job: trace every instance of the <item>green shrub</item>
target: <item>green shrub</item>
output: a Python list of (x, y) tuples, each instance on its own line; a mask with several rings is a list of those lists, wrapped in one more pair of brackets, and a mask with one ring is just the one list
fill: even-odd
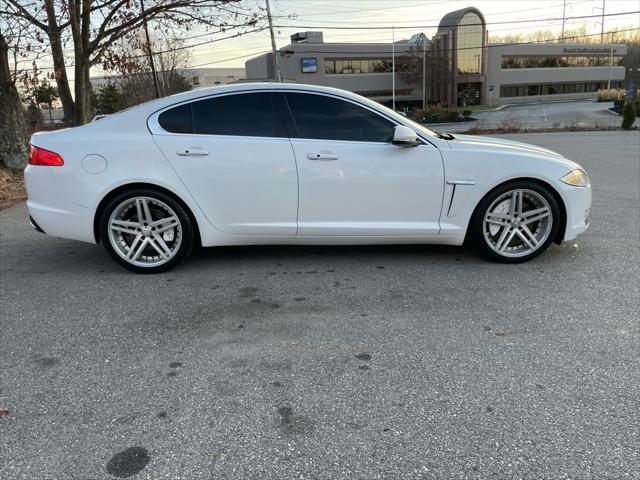
[(440, 122), (440, 114), (439, 112), (429, 113), (428, 119), (429, 123), (436, 123)]
[(636, 112), (634, 102), (628, 101), (625, 105), (623, 110), (623, 114), (622, 127), (625, 129), (631, 129), (636, 117)]
[(455, 110), (450, 110), (448, 113), (448, 121), (453, 122), (457, 121), (459, 119), (460, 115), (459, 111)]
[(464, 109), (462, 113), (464, 118), (466, 119), (470, 117), (472, 113), (472, 110), (468, 109)]

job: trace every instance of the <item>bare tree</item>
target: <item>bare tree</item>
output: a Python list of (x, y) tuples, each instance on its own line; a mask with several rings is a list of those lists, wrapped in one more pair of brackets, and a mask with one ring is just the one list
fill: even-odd
[(9, 59), (12, 49), (8, 42), (14, 43), (13, 51), (16, 52), (22, 30), (18, 24), (11, 25), (3, 21), (0, 25), (0, 160), (7, 166), (13, 169), (24, 168), (27, 158), (27, 137), (24, 113), (19, 93), (16, 87), (16, 78), (17, 52), (14, 56), (14, 67), (13, 72), (10, 66)]
[[(143, 9), (139, 0), (2, 0), (3, 5), (0, 14), (22, 19), (38, 29), (42, 35), (47, 37), (51, 52), (55, 77), (64, 111), (66, 121), (78, 125), (86, 122), (88, 118), (90, 91), (90, 68), (103, 62), (106, 54), (115, 42), (141, 29), (145, 22), (153, 22), (165, 30), (176, 26), (188, 32), (196, 26), (203, 26), (212, 33), (255, 28), (258, 22), (257, 13), (244, 0), (148, 0)], [(67, 41), (73, 50), (74, 86), (74, 96), (71, 96), (64, 47)]]
[(192, 85), (185, 73), (189, 66), (191, 54), (189, 49), (185, 48), (185, 41), (171, 34), (157, 33), (151, 39), (151, 50), (157, 52), (153, 57), (156, 67), (155, 72), (151, 70), (148, 59), (144, 54), (147, 48), (146, 36), (142, 34), (134, 35), (118, 42), (110, 50), (105, 57), (104, 65), (108, 67), (106, 82), (117, 87), (119, 94), (117, 109), (127, 108), (155, 98), (155, 91), (147, 86), (153, 84), (153, 75), (155, 74), (159, 84), (160, 94), (164, 96), (191, 89)]

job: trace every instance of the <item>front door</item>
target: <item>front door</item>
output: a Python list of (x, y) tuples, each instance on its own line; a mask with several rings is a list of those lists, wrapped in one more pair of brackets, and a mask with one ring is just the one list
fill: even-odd
[(294, 121), (292, 144), (298, 165), (299, 181), (299, 198), (298, 235), (313, 236), (347, 235), (352, 236), (390, 236), (438, 235), (443, 191), (443, 166), (441, 156), (438, 149), (427, 143), (416, 147), (402, 147), (391, 144), (395, 124), (385, 117), (365, 107), (347, 100), (322, 94), (287, 92), (285, 96)]
[(273, 105), (273, 94), (265, 91), (224, 95), (195, 101), (168, 109), (158, 115), (159, 132), (154, 132), (154, 139), (212, 224), (226, 234), (295, 236), (298, 204), (298, 183), (295, 158), (283, 123)]

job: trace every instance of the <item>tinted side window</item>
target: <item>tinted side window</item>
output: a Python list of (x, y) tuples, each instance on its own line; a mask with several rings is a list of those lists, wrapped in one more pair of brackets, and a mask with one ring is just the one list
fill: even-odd
[(191, 104), (184, 104), (168, 110), (160, 114), (158, 118), (158, 122), (163, 129), (169, 132), (176, 133), (192, 133), (193, 130), (192, 125), (192, 121)]
[(268, 137), (284, 137), (282, 121), (276, 121), (280, 118), (275, 113), (273, 103), (272, 94), (268, 92), (262, 93), (249, 93), (228, 95), (194, 102), (192, 104), (194, 120), (194, 133), (199, 134)]
[(327, 96), (302, 93), (286, 93), (286, 98), (289, 105), (301, 138), (378, 142), (390, 142), (393, 136), (394, 124), (373, 112), (349, 102)]

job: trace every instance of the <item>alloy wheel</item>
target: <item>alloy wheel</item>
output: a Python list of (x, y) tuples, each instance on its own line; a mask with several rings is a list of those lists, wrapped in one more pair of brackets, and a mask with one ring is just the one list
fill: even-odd
[(545, 243), (553, 227), (554, 218), (548, 201), (538, 192), (527, 189), (512, 189), (498, 196), (491, 204), (484, 215), (483, 226), (483, 232), (485, 240), (491, 249), (502, 256), (511, 258), (527, 256), (541, 248)]
[(121, 258), (130, 264), (142, 267), (156, 267), (164, 264), (171, 260), (178, 252), (183, 239), (182, 225), (178, 216), (171, 207), (162, 201), (148, 196), (137, 196), (125, 200), (116, 207), (110, 216), (108, 223), (109, 240), (113, 248)]

